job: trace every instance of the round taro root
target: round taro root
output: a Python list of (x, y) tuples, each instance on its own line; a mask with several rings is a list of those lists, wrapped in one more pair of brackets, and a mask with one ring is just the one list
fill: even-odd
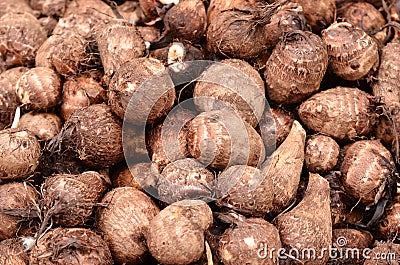
[(23, 115), (20, 119), (17, 127), (23, 130), (28, 130), (32, 132), (41, 140), (46, 141), (51, 139), (59, 133), (61, 129), (61, 122), (60, 118), (56, 115), (52, 113), (36, 113), (30, 112)]
[(0, 64), (7, 68), (15, 66), (29, 66), (34, 64), (36, 53), (38, 49), (47, 38), (47, 34), (38, 21), (34, 16), (28, 13), (17, 13), (11, 12), (4, 15), (0, 18), (0, 53), (2, 56)]
[(292, 104), (297, 103), (312, 94), (318, 91), (328, 65), (328, 54), (325, 44), (320, 37), (310, 32), (294, 31), (285, 35), (285, 37), (274, 49), (266, 64), (264, 75), (265, 77), (268, 89), (267, 88), (269, 99), (277, 104)]
[(232, 108), (241, 118), (252, 126), (256, 127), (265, 109), (265, 93), (264, 84), (259, 74), (251, 65), (244, 61), (236, 59), (227, 59), (217, 63), (213, 64), (203, 72), (196, 84), (193, 94), (194, 101), (197, 109), (203, 112), (228, 107)]
[(143, 233), (148, 226), (150, 222), (159, 212), (159, 210), (153, 201), (144, 193), (132, 187), (124, 187), (114, 189), (105, 195), (101, 203), (105, 207), (98, 209), (97, 222), (97, 227), (103, 234), (105, 240), (110, 248), (111, 252), (116, 263), (137, 264), (139, 263), (148, 250), (145, 242)]
[(57, 228), (48, 232), (38, 239), (30, 254), (29, 264), (34, 265), (49, 264), (47, 265), (66, 264), (72, 265), (87, 264), (110, 265), (114, 263), (113, 262), (109, 248), (102, 238), (94, 232), (89, 229), (81, 228)]
[(0, 241), (18, 235), (21, 229), (25, 225), (25, 221), (37, 216), (37, 193), (34, 188), (24, 183), (11, 182), (9, 183), (0, 185), (0, 224), (1, 222), (0, 231)]
[(7, 239), (0, 242), (0, 264), (5, 265), (28, 265), (29, 257), (27, 253), (20, 240), (15, 238), (10, 238), (12, 239)]
[(204, 233), (213, 223), (213, 219), (212, 212), (208, 205), (202, 201), (196, 200), (183, 200), (170, 205), (164, 209), (152, 219), (145, 234), (146, 239), (151, 255), (163, 264), (170, 265), (182, 265), (191, 263), (200, 259), (204, 251), (205, 240)]
[(12, 129), (8, 129), (0, 131), (0, 182), (12, 180), (23, 179), (33, 173), (39, 163), (39, 161), (41, 154), (41, 148), (39, 143), (35, 136), (32, 132), (26, 130)]
[(340, 87), (336, 87), (318, 93), (302, 103), (298, 111), (300, 118), (309, 129), (316, 131), (340, 140), (352, 140), (358, 137), (368, 135), (371, 131), (375, 122), (376, 117), (371, 107), (373, 101), (370, 95), (356, 88)]
[(335, 140), (330, 137), (323, 135), (314, 135), (306, 142), (305, 161), (307, 167), (310, 172), (321, 172), (321, 173), (329, 171), (336, 165), (339, 157), (340, 147)]
[(357, 80), (367, 75), (372, 70), (378, 66), (379, 62), (378, 43), (368, 35), (361, 29), (347, 22), (335, 22), (326, 29), (322, 31), (322, 38), (327, 45), (329, 58), (329, 64), (333, 72), (338, 76), (346, 80)]
[(45, 67), (37, 67), (31, 69), (22, 75), (19, 79), (16, 85), (17, 96), (20, 103), (22, 103), (27, 109), (34, 110), (46, 110), (50, 109), (54, 107), (58, 104), (61, 97), (61, 81), (59, 77), (55, 71), (49, 68)]
[(400, 196), (396, 196), (386, 209), (384, 214), (379, 222), (379, 236), (384, 239), (390, 241), (399, 239), (400, 223)]

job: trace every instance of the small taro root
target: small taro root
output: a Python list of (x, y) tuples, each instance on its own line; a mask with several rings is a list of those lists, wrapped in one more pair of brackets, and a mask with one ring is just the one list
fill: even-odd
[(216, 110), (217, 111), (204, 112), (195, 117), (190, 123), (187, 134), (188, 147), (191, 155), (202, 163), (216, 169), (223, 169), (229, 166), (237, 164), (257, 166), (263, 162), (265, 158), (265, 149), (261, 138), (254, 128), (245, 122), (232, 111), (226, 109)]
[(372, 71), (376, 70), (379, 63), (378, 45), (376, 41), (368, 35), (361, 29), (347, 22), (335, 22), (326, 29), (322, 31), (322, 37), (327, 45), (329, 58), (329, 66), (336, 75), (346, 80), (353, 81), (364, 77)]
[(67, 1), (68, 0), (30, 0), (30, 4), (33, 9), (40, 11), (42, 15), (48, 16), (52, 16), (59, 17), (63, 15), (66, 9)]
[(222, 173), (218, 176), (217, 187), (217, 194), (222, 197), (218, 199), (217, 204), (219, 206), (223, 206), (244, 214), (261, 217), (268, 213), (273, 208), (274, 190), (272, 180), (269, 176), (264, 175), (264, 172), (256, 168), (243, 165), (235, 165), (221, 172)]
[(19, 79), (16, 85), (17, 96), (20, 103), (22, 103), (27, 109), (34, 110), (48, 110), (56, 106), (61, 98), (61, 81), (59, 77), (55, 71), (49, 68), (45, 67), (36, 67), (31, 69), (22, 75)]
[(392, 241), (384, 242), (375, 241), (374, 247), (373, 247), (371, 251), (367, 254), (366, 259), (363, 265), (395, 265), (399, 264), (400, 250), (400, 244), (394, 244)]
[(209, 25), (213, 19), (218, 16), (220, 12), (231, 9), (235, 8), (248, 7), (260, 2), (259, 0), (228, 0), (224, 1), (216, 0), (211, 0), (207, 10), (207, 20)]
[(56, 115), (52, 113), (36, 113), (30, 112), (22, 115), (18, 124), (18, 128), (24, 130), (28, 130), (32, 132), (41, 140), (46, 141), (51, 139), (59, 133), (61, 129), (61, 122), (60, 118)]
[(339, 157), (340, 147), (335, 140), (328, 136), (322, 135), (314, 135), (308, 140), (307, 140), (305, 152), (305, 162), (307, 167), (310, 172), (319, 172), (321, 173), (329, 171), (336, 165)]
[(29, 264), (36, 265), (49, 264), (47, 265), (66, 264), (73, 265), (88, 264), (109, 265), (113, 264), (111, 253), (107, 245), (101, 237), (89, 229), (81, 228), (57, 228), (48, 232), (38, 239), (30, 254)]
[(213, 219), (212, 212), (208, 205), (202, 201), (196, 200), (183, 200), (170, 205), (163, 210), (151, 220), (145, 235), (146, 239), (151, 255), (163, 264), (170, 265), (180, 265), (189, 264), (200, 259), (204, 251), (205, 240), (204, 233), (213, 223)]
[(37, 197), (37, 193), (34, 188), (24, 183), (11, 182), (9, 183), (0, 185), (0, 224), (1, 222), (0, 231), (0, 241), (18, 235), (22, 227), (32, 218), (37, 216)]
[(398, 240), (400, 238), (399, 234), (400, 230), (400, 196), (396, 196), (386, 209), (384, 214), (379, 222), (379, 235), (381, 239), (384, 239), (390, 241), (394, 240)]
[(52, 219), (57, 224), (66, 227), (72, 227), (82, 225), (89, 219), (95, 206), (100, 200), (108, 185), (111, 184), (108, 178), (94, 171), (88, 171), (78, 175), (66, 174), (60, 174), (54, 175), (46, 179), (43, 186), (43, 196), (44, 200), (43, 204), (46, 216)]
[(310, 129), (324, 134), (339, 140), (352, 140), (358, 137), (367, 136), (371, 131), (375, 123), (376, 119), (372, 106), (374, 102), (370, 95), (356, 88), (340, 87), (336, 87), (318, 93), (302, 103), (298, 111), (301, 121)]
[(319, 33), (323, 29), (327, 27), (334, 21), (335, 17), (336, 7), (335, 0), (325, 0), (317, 2), (313, 1), (305, 0), (295, 0), (295, 2), (302, 6), (304, 14), (306, 18), (307, 22), (312, 28), (313, 32)]
[(0, 264), (5, 265), (29, 265), (28, 260), (29, 262), (29, 257), (25, 248), (20, 240), (16, 238), (12, 238), (0, 242)]
[(392, 179), (395, 169), (395, 165), (390, 152), (381, 144), (379, 140), (362, 140), (354, 143), (347, 149), (341, 167), (343, 185), (347, 193), (355, 199), (360, 201), (366, 205), (372, 204), (376, 204), (380, 199), (386, 195), (390, 196), (390, 189), (394, 183)]
[[(328, 182), (323, 178), (317, 174), (310, 174), (308, 186), (303, 198), (297, 206), (288, 212), (281, 215), (276, 218), (276, 225), (278, 229), (282, 243), (288, 251), (293, 248), (304, 254), (297, 257), (304, 264), (326, 264), (329, 258), (329, 254), (326, 250), (332, 245), (332, 226), (330, 210), (330, 190)], [(313, 249), (315, 253), (302, 251), (306, 249)]]
[(141, 191), (156, 187), (157, 182), (159, 177), (158, 172), (154, 167), (152, 163), (148, 163), (142, 162), (144, 163), (139, 163), (132, 166), (130, 168), (126, 167), (115, 171), (112, 177), (112, 183), (115, 188), (122, 187), (133, 187)]
[(158, 60), (146, 58), (135, 58), (124, 64), (117, 70), (111, 80), (109, 88), (109, 102), (114, 113), (127, 121), (136, 125), (145, 124), (152, 124), (158, 119), (165, 117), (172, 108), (175, 100), (175, 89), (171, 79), (165, 70), (165, 68)]
[(2, 57), (0, 61), (0, 65), (7, 68), (15, 66), (29, 66), (34, 64), (36, 53), (38, 49), (47, 38), (47, 34), (38, 21), (34, 16), (28, 13), (7, 13), (0, 18), (0, 53)]
[(145, 242), (143, 233), (148, 226), (150, 222), (159, 212), (159, 210), (153, 201), (144, 193), (132, 187), (123, 187), (114, 189), (105, 195), (102, 201), (104, 207), (100, 208), (96, 219), (97, 223), (96, 226), (102, 233), (110, 249), (116, 263), (139, 264), (142, 258), (148, 250)]
[(30, 131), (15, 129), (8, 129), (0, 131), (0, 183), (4, 181), (22, 179), (26, 178), (33, 173), (39, 163), (39, 161), (41, 154), (41, 148), (39, 143), (34, 134)]
[(212, 65), (203, 72), (195, 86), (193, 94), (194, 102), (197, 109), (203, 112), (229, 107), (233, 109), (241, 118), (252, 126), (256, 127), (265, 109), (265, 93), (264, 84), (259, 74), (251, 65), (244, 61), (236, 59), (227, 59)]

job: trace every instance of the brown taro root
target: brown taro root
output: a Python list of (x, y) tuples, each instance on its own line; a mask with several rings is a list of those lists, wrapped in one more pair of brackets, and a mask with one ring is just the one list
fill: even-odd
[(274, 192), (274, 188), (272, 180), (270, 176), (264, 175), (262, 171), (254, 167), (242, 165), (236, 165), (230, 167), (222, 172), (218, 177), (217, 186), (216, 188), (219, 196), (222, 197), (217, 200), (217, 205), (229, 208), (241, 213), (261, 217), (270, 212), (273, 207)]
[[(294, 248), (304, 255), (295, 257), (304, 264), (326, 264), (329, 258), (329, 254), (326, 250), (332, 245), (332, 226), (330, 210), (330, 190), (328, 182), (323, 178), (317, 174), (310, 174), (308, 186), (303, 198), (297, 206), (288, 212), (281, 215), (276, 218), (276, 225), (278, 229), (282, 243), (287, 250)], [(303, 251), (306, 249), (312, 249), (316, 253)]]
[(379, 235), (381, 239), (384, 239), (390, 241), (394, 240), (398, 240), (400, 238), (399, 234), (400, 230), (400, 196), (396, 196), (386, 209), (384, 214), (379, 222), (378, 229), (379, 227)]
[(334, 21), (336, 13), (336, 7), (335, 0), (325, 0), (316, 2), (308, 0), (295, 0), (295, 2), (302, 6), (304, 14), (306, 18), (307, 22), (312, 28), (313, 32), (319, 33), (323, 29), (327, 27)]
[(34, 217), (37, 217), (38, 203), (38, 194), (34, 188), (24, 183), (11, 182), (9, 183), (0, 185), (0, 241), (9, 238), (11, 238), (19, 234), (21, 229), (26, 223), (28, 221)]
[(128, 167), (124, 167), (115, 171), (112, 177), (112, 183), (115, 188), (122, 187), (133, 187), (141, 191), (156, 187), (159, 176), (159, 174), (152, 163), (147, 163), (143, 162), (134, 165), (129, 168)]
[(175, 100), (175, 89), (171, 79), (165, 70), (165, 68), (158, 60), (146, 58), (135, 58), (124, 64), (117, 70), (111, 80), (109, 88), (109, 102), (112, 109), (118, 116), (136, 125), (145, 124), (152, 124), (157, 120), (165, 117), (172, 108)]
[(210, 24), (212, 20), (218, 16), (222, 11), (232, 9), (234, 8), (249, 7), (256, 4), (260, 2), (259, 0), (228, 0), (224, 1), (216, 0), (211, 0), (209, 6), (207, 10), (207, 18), (208, 24)]
[(89, 220), (94, 208), (99, 202), (103, 194), (111, 183), (108, 178), (94, 171), (88, 171), (78, 175), (66, 174), (60, 174), (54, 175), (46, 179), (42, 188), (42, 191), (44, 200), (43, 204), (47, 218), (51, 218), (56, 224), (66, 227), (82, 226)]
[(30, 66), (34, 64), (36, 53), (38, 49), (47, 38), (47, 34), (38, 21), (34, 16), (28, 13), (7, 13), (0, 18), (0, 53), (2, 58), (0, 60), (0, 66), (8, 68), (16, 66)]
[(373, 246), (372, 250), (367, 253), (366, 258), (364, 265), (395, 265), (399, 264), (400, 248), (400, 244), (394, 244), (392, 241), (384, 242), (375, 241), (374, 248)]
[(40, 24), (46, 32), (47, 34), (47, 36), (51, 36), (54, 29), (58, 22), (58, 20), (53, 17), (42, 17), (38, 19), (40, 23)]
[(101, 237), (89, 229), (83, 228), (57, 228), (48, 232), (38, 239), (30, 254), (29, 264), (34, 265), (40, 265), (44, 264), (49, 265), (64, 264), (75, 265), (86, 264), (109, 265), (113, 264), (111, 253), (107, 245)]
[(261, 138), (254, 128), (237, 116), (234, 111), (226, 109), (216, 110), (217, 111), (203, 112), (197, 116), (190, 122), (187, 135), (188, 146), (190, 154), (204, 164), (217, 169), (223, 169), (229, 166), (237, 164), (256, 166), (260, 165), (265, 160), (265, 149)]
[(59, 133), (61, 129), (61, 122), (60, 118), (56, 115), (52, 113), (36, 113), (30, 112), (21, 116), (17, 127), (23, 130), (28, 130), (32, 132), (41, 140), (46, 141), (51, 139)]
[(263, 81), (258, 73), (251, 65), (244, 61), (236, 59), (227, 59), (212, 65), (203, 72), (195, 86), (193, 94), (194, 102), (198, 110), (204, 112), (229, 107), (233, 109), (241, 118), (252, 126), (256, 127), (265, 109), (265, 90)]
[(395, 172), (395, 165), (390, 152), (381, 144), (379, 140), (363, 140), (353, 143), (346, 151), (341, 168), (343, 185), (347, 193), (356, 200), (360, 200), (364, 205), (375, 204), (383, 197), (387, 195), (390, 196), (390, 190), (393, 185), (393, 175)]
[(68, 0), (30, 0), (30, 4), (32, 8), (41, 12), (41, 14), (48, 16), (52, 16), (59, 17), (63, 15), (66, 9), (67, 1)]
[(307, 140), (305, 152), (305, 162), (307, 167), (310, 172), (316, 172), (323, 173), (331, 170), (337, 163), (339, 157), (340, 147), (335, 140), (328, 136), (322, 135), (314, 135), (309, 139)]
[(58, 104), (61, 97), (61, 81), (59, 77), (55, 71), (49, 68), (45, 67), (36, 67), (31, 69), (22, 75), (19, 79), (16, 85), (16, 89), (17, 95), (19, 102), (23, 104), (27, 109), (32, 110), (48, 110), (54, 107)]
[(322, 38), (327, 44), (329, 59), (329, 66), (336, 75), (346, 80), (357, 80), (366, 76), (372, 71), (375, 71), (378, 66), (379, 62), (378, 46), (376, 41), (368, 35), (361, 29), (347, 22), (335, 22), (326, 29), (322, 31)]
[(336, 87), (318, 93), (302, 103), (298, 111), (301, 120), (308, 128), (315, 131), (332, 137), (339, 140), (352, 140), (362, 136), (367, 136), (371, 131), (376, 121), (376, 116), (372, 107), (374, 101), (370, 95), (356, 88), (340, 87)]
[(100, 208), (96, 219), (97, 223), (96, 226), (102, 233), (111, 251), (115, 262), (121, 264), (139, 264), (141, 260), (148, 250), (144, 238), (144, 232), (149, 225), (150, 221), (159, 213), (159, 210), (153, 201), (144, 193), (132, 187), (122, 187), (113, 190), (106, 194), (102, 201), (104, 207)]
[(328, 54), (325, 44), (320, 37), (310, 32), (297, 31), (293, 31), (285, 35), (283, 39), (274, 49), (266, 64), (264, 75), (266, 80), (269, 99), (277, 104), (292, 104), (300, 102), (307, 97), (318, 91), (328, 65)]
[(29, 257), (26, 250), (19, 239), (15, 238), (11, 238), (0, 242), (0, 264), (5, 265), (29, 265)]
[(202, 201), (196, 200), (183, 200), (170, 205), (164, 209), (152, 219), (146, 231), (145, 236), (151, 255), (163, 264), (170, 265), (182, 265), (191, 263), (200, 259), (204, 251), (205, 240), (204, 233), (213, 223), (213, 219), (212, 212), (208, 205)]
[(172, 7), (172, 4), (178, 4), (180, 0), (163, 0), (159, 1), (149, 0), (139, 0), (140, 8), (141, 8), (146, 19), (147, 24), (153, 24), (162, 19), (168, 9)]
[(158, 28), (150, 26), (137, 26), (137, 29), (142, 37), (144, 41), (149, 42), (153, 42), (160, 38), (160, 31)]
[(22, 179), (26, 178), (33, 173), (39, 163), (39, 161), (41, 154), (41, 148), (39, 143), (34, 134), (30, 131), (15, 129), (8, 129), (0, 131), (0, 183), (4, 181)]

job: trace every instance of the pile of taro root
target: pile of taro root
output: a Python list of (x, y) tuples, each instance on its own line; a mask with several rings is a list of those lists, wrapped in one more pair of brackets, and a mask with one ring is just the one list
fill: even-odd
[(400, 128), (400, 0), (348, 0), (140, 0), (136, 1), (84, 0), (0, 0), (0, 265), (180, 264), (400, 264)]

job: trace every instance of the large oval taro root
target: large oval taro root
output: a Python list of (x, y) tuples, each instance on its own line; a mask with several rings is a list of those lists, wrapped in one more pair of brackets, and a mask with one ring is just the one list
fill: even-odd
[(372, 107), (374, 102), (370, 95), (356, 88), (340, 87), (329, 89), (316, 94), (302, 103), (298, 111), (300, 118), (309, 129), (319, 132), (340, 140), (352, 140), (358, 137), (367, 136), (371, 131), (376, 120), (376, 116)]
[(0, 264), (5, 265), (29, 265), (29, 257), (26, 250), (19, 239), (15, 238), (9, 238), (11, 239), (7, 239), (0, 242)]
[(34, 134), (30, 131), (15, 129), (8, 129), (0, 131), (0, 182), (10, 180), (23, 179), (32, 174), (38, 165), (41, 154), (41, 148), (39, 143)]
[(107, 245), (101, 237), (89, 229), (81, 228), (57, 228), (48, 232), (38, 239), (30, 254), (29, 264), (34, 265), (41, 265), (45, 264), (49, 265), (64, 264), (73, 265), (88, 264), (109, 265), (113, 264), (111, 253)]
[(98, 210), (97, 221), (96, 227), (103, 233), (105, 240), (109, 246), (115, 262), (129, 264), (139, 264), (142, 259), (148, 250), (144, 238), (144, 232), (150, 222), (159, 212), (159, 210), (153, 201), (144, 193), (132, 187), (117, 188), (107, 193), (101, 202), (104, 206)]

